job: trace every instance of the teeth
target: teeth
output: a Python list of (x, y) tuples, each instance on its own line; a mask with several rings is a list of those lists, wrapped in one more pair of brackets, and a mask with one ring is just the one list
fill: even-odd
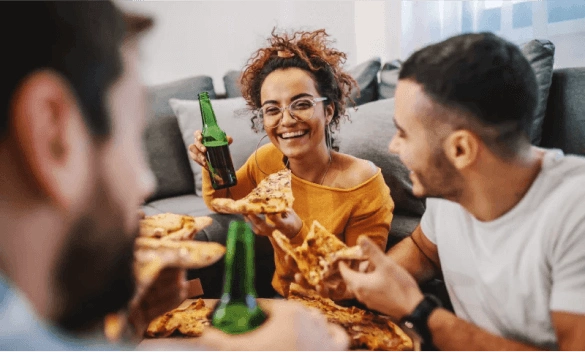
[(299, 131), (295, 132), (288, 132), (281, 134), (282, 138), (286, 139), (287, 138), (291, 138), (304, 135), (305, 133), (305, 131)]

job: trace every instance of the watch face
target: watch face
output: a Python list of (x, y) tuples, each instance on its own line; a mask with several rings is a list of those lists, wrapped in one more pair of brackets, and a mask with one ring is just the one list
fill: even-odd
[(416, 330), (413, 323), (411, 321), (407, 320), (403, 320), (399, 325), (400, 327), (404, 332), (406, 334), (411, 338), (413, 342), (413, 346), (415, 351), (420, 351), (421, 349), (422, 339), (418, 332)]

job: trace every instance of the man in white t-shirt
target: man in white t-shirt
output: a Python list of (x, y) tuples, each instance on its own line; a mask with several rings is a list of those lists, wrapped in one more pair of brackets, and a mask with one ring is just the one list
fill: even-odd
[[(534, 74), (529, 64), (516, 46), (492, 34), (483, 33), (457, 36), (427, 47), (413, 54), (402, 66), (395, 98), (395, 121), (397, 132), (390, 144), (390, 150), (398, 155), (409, 169), (415, 196), (428, 197), (426, 213), (412, 235), (399, 243), (385, 255), (364, 237), (359, 242), (370, 258), (373, 270), (367, 273), (359, 273), (340, 266), (348, 290), (369, 307), (390, 315), (440, 349), (492, 350), (507, 349), (585, 349), (585, 158), (565, 155), (559, 150), (544, 150), (531, 146), (527, 133), (536, 107), (538, 93)], [(442, 274), (456, 314), (442, 308), (434, 297), (421, 293), (417, 284)]]

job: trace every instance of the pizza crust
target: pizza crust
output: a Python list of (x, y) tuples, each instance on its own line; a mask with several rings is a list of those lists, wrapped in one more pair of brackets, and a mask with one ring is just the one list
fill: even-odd
[(140, 220), (139, 225), (139, 235), (142, 237), (149, 237), (160, 238), (166, 240), (189, 240), (194, 238), (195, 234), (212, 223), (212, 218), (206, 216), (198, 217), (169, 213), (165, 213), (152, 216), (147, 216)]
[(250, 192), (247, 196), (239, 200), (235, 200), (228, 198), (216, 198), (211, 201), (211, 206), (213, 210), (220, 213), (239, 214), (265, 214), (282, 213), (291, 209), (294, 201), (291, 185), (292, 185), (291, 172), (289, 169), (284, 169), (278, 172), (268, 175), (265, 179), (260, 182), (257, 187)]

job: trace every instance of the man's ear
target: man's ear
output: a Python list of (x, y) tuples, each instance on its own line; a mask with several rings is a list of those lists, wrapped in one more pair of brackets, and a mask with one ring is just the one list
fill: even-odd
[(443, 146), (446, 155), (457, 170), (462, 170), (473, 164), (477, 158), (479, 147), (479, 137), (467, 130), (456, 130), (449, 135), (444, 141)]
[(18, 144), (24, 168), (29, 174), (35, 192), (49, 199), (59, 207), (67, 209), (76, 205), (83, 197), (90, 173), (88, 169), (91, 147), (91, 142), (75, 97), (67, 81), (54, 71), (46, 70), (33, 73), (21, 82), (13, 97), (10, 107), (12, 132)]

